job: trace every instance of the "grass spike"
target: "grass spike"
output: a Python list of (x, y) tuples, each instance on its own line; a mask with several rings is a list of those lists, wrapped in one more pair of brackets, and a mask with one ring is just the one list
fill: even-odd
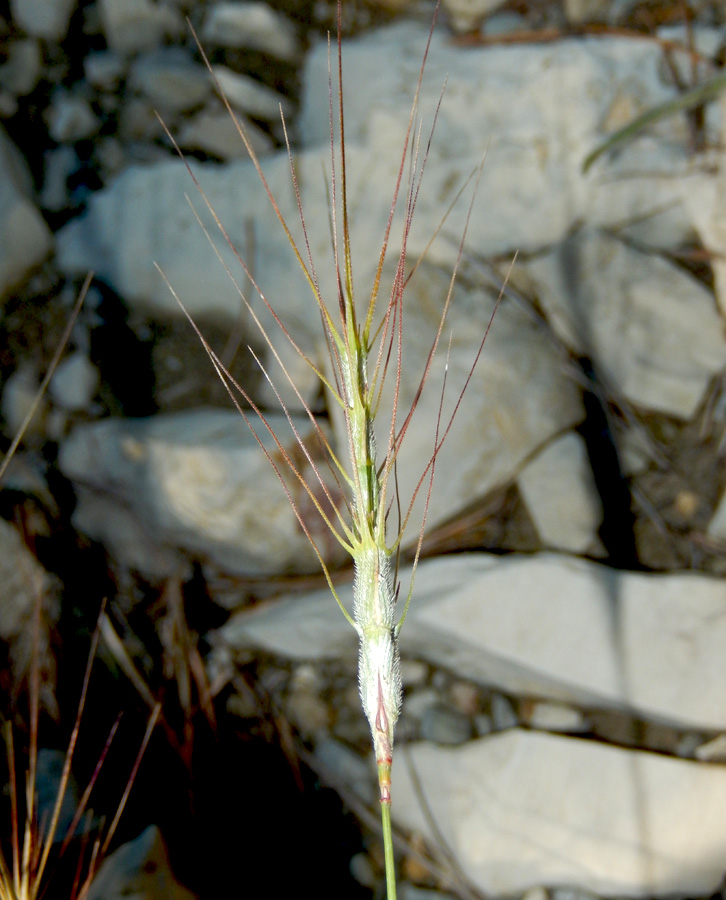
[[(337, 508), (318, 463), (314, 461), (265, 362), (250, 349), (312, 471), (310, 482), (283, 445), (263, 411), (233, 378), (212, 350), (173, 289), (169, 288), (194, 328), (234, 404), (269, 461), (304, 532), (313, 547), (333, 595), (359, 637), (359, 686), (362, 705), (369, 724), (377, 764), (385, 853), (388, 900), (395, 900), (395, 870), (390, 812), (393, 738), (402, 696), (397, 638), (410, 603), (431, 499), (437, 458), (452, 428), (493, 322), (489, 321), (451, 413), (443, 416), (450, 341), (434, 430), (432, 451), (403, 513), (397, 490), (397, 467), (400, 450), (429, 378), (442, 339), (484, 161), (469, 177), (436, 230), (433, 240), (473, 177), (475, 183), (443, 308), (409, 410), (399, 413), (403, 375), (404, 293), (430, 244), (409, 273), (406, 269), (408, 241), (444, 95), (442, 88), (427, 139), (417, 115), (424, 74), (440, 4), (436, 4), (404, 136), (380, 249), (365, 310), (358, 310), (355, 294), (349, 213), (343, 80), (341, 5), (338, 1), (337, 66), (331, 62), (331, 40), (328, 36), (328, 102), (330, 117), (330, 180), (327, 186), (338, 321), (323, 298), (310, 244), (299, 183), (285, 120), (281, 120), (304, 248), (299, 248), (265, 177), (263, 168), (217, 81), (217, 87), (243, 141), (266, 194), (317, 305), (330, 360), (330, 374), (326, 376), (296, 342), (238, 254), (189, 164), (184, 162), (203, 201), (282, 334), (319, 379), (341, 414), (349, 465), (342, 463), (342, 447), (334, 451), (297, 388), (270, 336), (216, 249), (269, 351), (311, 421), (337, 485), (348, 490), (344, 508)], [(353, 615), (347, 612), (335, 590), (332, 575), (287, 485), (282, 469), (287, 468), (312, 501), (323, 522), (354, 561)], [(403, 614), (396, 620), (398, 556), (418, 496), (426, 484), (424, 506)], [(403, 216), (400, 248), (387, 305), (376, 313), (393, 228), (401, 204)], [(391, 381), (393, 393), (379, 462), (374, 425), (383, 408), (383, 386)], [(260, 427), (268, 432), (281, 455), (282, 465), (275, 461), (261, 439)], [(398, 527), (392, 541), (386, 537), (388, 514), (394, 507), (398, 513)], [(335, 510), (333, 518), (324, 510), (313, 489), (321, 485), (326, 503)], [(200, 52), (214, 78), (214, 73), (200, 45)], [(249, 405), (251, 412), (243, 408), (237, 395)], [(493, 316), (503, 296), (503, 289), (495, 305)], [(340, 142), (336, 146), (336, 115)]]

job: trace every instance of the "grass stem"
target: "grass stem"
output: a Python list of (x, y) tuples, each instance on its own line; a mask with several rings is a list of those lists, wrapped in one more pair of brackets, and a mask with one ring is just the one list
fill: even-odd
[(393, 843), (391, 817), (391, 807), (390, 802), (381, 802), (382, 827), (384, 846), (384, 853), (386, 877), (387, 900), (396, 900), (396, 876)]

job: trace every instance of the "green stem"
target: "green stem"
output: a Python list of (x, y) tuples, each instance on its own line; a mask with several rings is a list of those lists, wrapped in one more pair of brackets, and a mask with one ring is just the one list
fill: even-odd
[(386, 876), (387, 900), (396, 900), (396, 877), (394, 857), (391, 818), (391, 809), (390, 802), (381, 802), (382, 826), (384, 845), (384, 852)]

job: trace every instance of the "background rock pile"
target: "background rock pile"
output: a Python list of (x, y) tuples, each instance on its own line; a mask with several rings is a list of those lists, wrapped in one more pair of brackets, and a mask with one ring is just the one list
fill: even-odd
[[(506, 280), (486, 347), (438, 466), (413, 604), (402, 635), (406, 688), (393, 811), (409, 837), (402, 876), (414, 885), (464, 892), (463, 883), (489, 895), (698, 896), (717, 892), (726, 866), (726, 505), (723, 457), (726, 450), (723, 112), (720, 100), (662, 120), (584, 172), (583, 161), (609, 134), (646, 111), (719, 73), (726, 52), (725, 3), (449, 0), (433, 37), (419, 102), (424, 145), (446, 80), (408, 249), (411, 262), (426, 254), (408, 290), (401, 407), (412, 402), (460, 248), (472, 190), (446, 212), (486, 151), (482, 177), (474, 200), (445, 337), (451, 335), (443, 422), (455, 403)], [(103, 578), (83, 585), (87, 604), (110, 594), (110, 614), (138, 666), (152, 654), (128, 622), (142, 615), (157, 633), (165, 672), (144, 669), (150, 683), (182, 683), (171, 659), (182, 643), (168, 629), (171, 584), (205, 640), (180, 655), (199, 662), (219, 708), (251, 729), (264, 716), (242, 688), (244, 671), (298, 738), (298, 752), (354, 805), (373, 803), (365, 724), (355, 698), (355, 635), (317, 582), (317, 561), (258, 445), (234, 410), (168, 285), (292, 449), (295, 440), (249, 350), (264, 355), (265, 345), (239, 297), (244, 292), (273, 336), (275, 325), (211, 216), (209, 206), (299, 346), (322, 368), (326, 352), (307, 287), (218, 89), (240, 119), (295, 239), (303, 240), (279, 112), (285, 116), (311, 250), (324, 296), (334, 296), (329, 207), (328, 3), (186, 2), (182, 0), (11, 0), (0, 23), (0, 258), (2, 414), (6, 446), (24, 419), (88, 270), (96, 274), (69, 344), (7, 474), (3, 496), (0, 633), (8, 646), (9, 684), (21, 677), (32, 600), (43, 591), (51, 622), (78, 601), (69, 571), (90, 551)], [(350, 213), (356, 289), (364, 297), (372, 284), (433, 5), (344, 3), (344, 67)], [(399, 459), (399, 489), (406, 505), (431, 454), (446, 353), (435, 364)], [(282, 338), (279, 353), (301, 395), (338, 440), (339, 428), (313, 375)], [(376, 860), (362, 853), (352, 863), (359, 883), (376, 882)], [(295, 392), (282, 396), (303, 430), (309, 426)], [(187, 15), (211, 64), (216, 86), (190, 33)], [(396, 219), (389, 253), (396, 260), (403, 226)], [(331, 540), (322, 545), (333, 566), (343, 562)], [(202, 597), (207, 616), (192, 613), (192, 597)]]

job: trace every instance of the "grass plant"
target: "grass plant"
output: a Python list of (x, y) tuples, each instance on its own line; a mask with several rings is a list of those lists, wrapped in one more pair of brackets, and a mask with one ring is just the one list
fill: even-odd
[[(40, 666), (36, 657), (32, 666), (29, 689), (29, 742), (27, 764), (23, 777), (17, 773), (21, 769), (10, 722), (6, 723), (5, 732), (11, 813), (10, 853), (7, 859), (0, 846), (0, 900), (35, 900), (45, 894), (53, 874), (52, 867), (75, 848), (77, 852), (72, 868), (73, 876), (68, 895), (71, 900), (84, 900), (114, 837), (130, 791), (160, 710), (158, 704), (152, 711), (145, 734), (121, 798), (111, 821), (94, 828), (89, 800), (119, 725), (120, 716), (112, 727), (91, 778), (78, 802), (71, 823), (61, 832), (61, 814), (69, 788), (74, 753), (76, 748), (100, 631), (98, 626), (94, 633), (87, 662), (76, 716), (66, 752), (53, 806), (50, 812), (39, 809), (37, 780), (38, 762), (38, 731), (40, 684)], [(36, 603), (35, 635), (40, 633), (40, 617), (41, 603)]]
[[(220, 358), (211, 348), (171, 284), (170, 290), (187, 315), (235, 405), (275, 471), (301, 527), (315, 551), (334, 598), (359, 637), (359, 684), (362, 706), (369, 724), (378, 772), (388, 899), (395, 900), (396, 890), (390, 807), (394, 733), (402, 698), (398, 637), (411, 599), (438, 455), (447, 437), (484, 346), (492, 320), (483, 334), (464, 386), (447, 418), (443, 417), (444, 377), (437, 420), (432, 424), (431, 453), (423, 462), (414, 495), (402, 504), (397, 495), (396, 469), (399, 451), (428, 380), (434, 355), (439, 352), (465, 237), (464, 231), (446, 295), (441, 298), (441, 316), (426, 359), (421, 363), (417, 393), (409, 409), (398, 409), (403, 370), (404, 295), (417, 266), (407, 264), (407, 243), (443, 93), (443, 88), (427, 139), (417, 118), (419, 94), (438, 9), (437, 5), (419, 73), (373, 282), (363, 304), (355, 297), (347, 188), (344, 106), (342, 80), (341, 6), (338, 2), (337, 64), (332, 66), (329, 40), (330, 169), (329, 208), (337, 296), (328, 298), (321, 295), (287, 131), (282, 119), (304, 244), (298, 245), (265, 177), (264, 170), (232, 108), (217, 85), (312, 294), (329, 353), (330, 368), (324, 369), (302, 350), (243, 259), (239, 256), (190, 165), (186, 166), (203, 201), (253, 287), (273, 317), (279, 333), (271, 334), (263, 325), (250, 300), (229, 270), (242, 302), (271, 356), (309, 419), (323, 459), (306, 444), (266, 363), (254, 356), (263, 375), (271, 387), (299, 445), (307, 477), (248, 390), (234, 380)], [(322, 549), (288, 486), (286, 475), (298, 482), (337, 543), (351, 556), (354, 568), (352, 616), (341, 602)], [(288, 341), (321, 383), (344, 428), (343, 438), (334, 447), (286, 368), (277, 349), (277, 341)], [(399, 611), (398, 561), (404, 534), (410, 523), (414, 501), (423, 492), (425, 503), (408, 586)], [(402, 209), (402, 230), (391, 291), (383, 296), (382, 279), (397, 211)], [(392, 404), (384, 409), (382, 389), (385, 381), (393, 381)], [(375, 422), (385, 421), (385, 440), (377, 447)], [(392, 534), (388, 527), (391, 510), (398, 514), (398, 526)], [(472, 204), (484, 160), (472, 177)], [(277, 452), (268, 451), (262, 437), (267, 431)]]
[[(10, 805), (9, 853), (0, 845), (0, 900), (35, 900), (47, 894), (54, 872), (54, 865), (77, 849), (72, 869), (73, 875), (68, 894), (69, 900), (83, 900), (87, 895), (114, 836), (143, 756), (159, 715), (161, 706), (154, 704), (149, 717), (146, 730), (120, 800), (111, 821), (94, 826), (89, 801), (119, 725), (120, 717), (116, 719), (90, 779), (77, 804), (71, 822), (66, 827), (61, 825), (63, 807), (69, 792), (73, 760), (77, 745), (102, 623), (106, 618), (103, 606), (91, 642), (76, 714), (51, 810), (41, 810), (38, 795), (39, 722), (44, 665), (40, 657), (41, 634), (47, 626), (44, 622), (44, 596), (37, 596), (33, 607), (30, 658), (27, 676), (28, 700), (28, 735), (27, 756), (17, 751), (12, 722), (6, 721), (3, 728), (7, 762)], [(62, 357), (93, 278), (93, 272), (86, 277), (44, 377), (0, 465), (0, 485)]]

